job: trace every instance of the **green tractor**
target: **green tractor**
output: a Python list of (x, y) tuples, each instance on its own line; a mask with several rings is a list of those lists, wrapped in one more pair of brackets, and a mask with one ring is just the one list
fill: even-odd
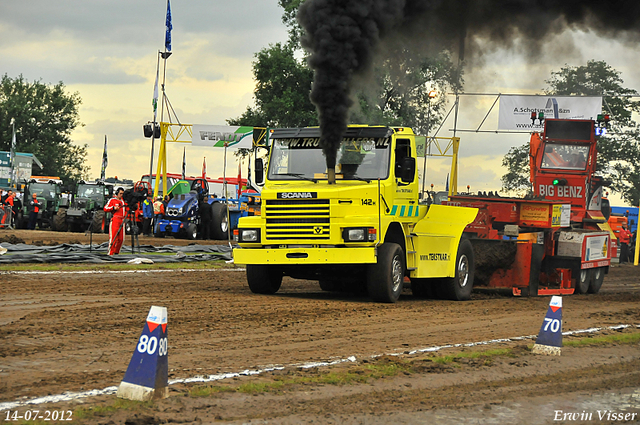
[(30, 179), (26, 184), (24, 188), (23, 205), (16, 218), (16, 222), (19, 228), (27, 228), (29, 217), (29, 210), (28, 205), (33, 193), (37, 193), (37, 198), (42, 206), (38, 212), (37, 223), (37, 228), (55, 230), (55, 221), (54, 219), (61, 204), (61, 197), (62, 181), (58, 178), (39, 178), (35, 177)]
[(113, 186), (100, 181), (96, 182), (79, 181), (74, 196), (68, 208), (60, 207), (54, 219), (56, 230), (61, 231), (83, 232), (89, 230), (95, 233), (108, 233), (108, 220), (103, 209), (107, 202), (113, 195)]

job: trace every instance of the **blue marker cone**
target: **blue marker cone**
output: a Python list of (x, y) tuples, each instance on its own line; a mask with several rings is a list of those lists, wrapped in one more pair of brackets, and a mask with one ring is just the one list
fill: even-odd
[(144, 401), (168, 397), (168, 351), (167, 328), (167, 311), (165, 307), (152, 306), (124, 377), (117, 391), (117, 397), (133, 400)]
[(561, 356), (562, 338), (562, 297), (558, 296), (553, 296), (536, 341), (533, 347), (532, 352), (536, 354), (552, 355)]

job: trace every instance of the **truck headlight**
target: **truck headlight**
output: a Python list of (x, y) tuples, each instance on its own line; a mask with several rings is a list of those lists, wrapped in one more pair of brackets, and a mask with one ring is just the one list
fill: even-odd
[(343, 239), (347, 242), (368, 242), (375, 241), (377, 233), (375, 228), (345, 228), (343, 231)]
[(238, 242), (260, 242), (260, 233), (259, 229), (238, 229)]

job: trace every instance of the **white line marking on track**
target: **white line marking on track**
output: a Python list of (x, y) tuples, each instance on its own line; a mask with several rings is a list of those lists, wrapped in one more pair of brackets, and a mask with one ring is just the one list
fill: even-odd
[(137, 270), (97, 270), (75, 271), (0, 271), (0, 275), (39, 275), (62, 274), (116, 274), (139, 273), (158, 273), (181, 272), (212, 272), (226, 271), (224, 272), (233, 271), (246, 271), (243, 267), (242, 269), (159, 269)]
[[(273, 365), (260, 369), (249, 369), (239, 372), (234, 372), (211, 375), (199, 375), (192, 377), (169, 380), (168, 385), (182, 383), (201, 383), (224, 380), (242, 376), (258, 375), (276, 370), (283, 370), (288, 367), (292, 368), (305, 369), (316, 367), (325, 367), (348, 362), (356, 362), (357, 358), (353, 355), (345, 358), (322, 362), (316, 362), (282, 365)], [(83, 392), (67, 392), (57, 395), (51, 395), (32, 399), (9, 402), (0, 402), (0, 411), (19, 408), (23, 406), (57, 402), (68, 401), (95, 396), (116, 394), (118, 386), (111, 386), (101, 390), (97, 389)], [(537, 335), (530, 335), (516, 337), (482, 341), (471, 343), (451, 344), (440, 346), (434, 346), (408, 351), (408, 355), (425, 352), (433, 352), (448, 348), (467, 347), (530, 339), (537, 337)], [(628, 325), (623, 324), (614, 326), (593, 328), (563, 332), (563, 335), (572, 335), (584, 333), (594, 333), (605, 330), (617, 330), (629, 328), (634, 326), (640, 329), (640, 325)], [(392, 353), (372, 355), (368, 358), (375, 358), (385, 355), (397, 356), (406, 355), (406, 351)]]

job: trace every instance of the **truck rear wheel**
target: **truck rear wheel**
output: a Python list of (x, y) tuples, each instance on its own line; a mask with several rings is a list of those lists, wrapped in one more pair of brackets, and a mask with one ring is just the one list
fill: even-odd
[(464, 301), (470, 299), (472, 291), (474, 279), (474, 258), (473, 249), (470, 241), (466, 239), (462, 239), (459, 245), (456, 260), (455, 277), (443, 279), (439, 286), (438, 291), (442, 298), (457, 301)]
[(217, 240), (224, 240), (228, 239), (229, 231), (229, 226), (227, 212), (227, 208), (225, 204), (218, 202), (212, 204), (212, 220), (211, 235), (212, 239)]
[(585, 294), (588, 292), (590, 283), (592, 276), (592, 271), (587, 269), (581, 269), (576, 279), (576, 283), (575, 292), (577, 294)]
[(66, 222), (67, 210), (66, 208), (60, 208), (57, 213), (53, 218), (54, 226), (57, 232), (58, 231), (64, 232), (68, 231), (68, 223)]
[(246, 265), (246, 271), (248, 284), (251, 292), (259, 294), (275, 294), (280, 288), (283, 277), (283, 272), (274, 266), (260, 265)]
[(602, 267), (593, 270), (591, 278), (589, 284), (588, 292), (594, 294), (598, 293), (602, 285), (605, 275), (605, 269)]
[(398, 300), (403, 288), (403, 283), (405, 271), (405, 258), (404, 253), (400, 245), (393, 243), (384, 243), (378, 247), (377, 259), (377, 263), (369, 265), (367, 272), (367, 287), (369, 295), (376, 302), (394, 303)]

